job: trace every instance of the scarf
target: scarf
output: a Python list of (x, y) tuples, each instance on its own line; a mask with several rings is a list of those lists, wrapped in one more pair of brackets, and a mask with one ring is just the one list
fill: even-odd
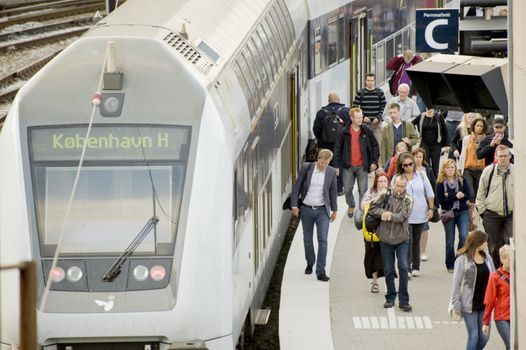
[[(444, 181), (444, 189), (445, 193), (447, 193), (447, 189), (453, 189), (455, 194), (459, 192), (459, 183), (458, 178), (455, 177), (455, 178), (452, 184), (449, 180), (449, 179), (446, 178)], [(460, 203), (458, 199), (453, 203), (451, 210), (452, 209), (459, 209), (460, 205)]]

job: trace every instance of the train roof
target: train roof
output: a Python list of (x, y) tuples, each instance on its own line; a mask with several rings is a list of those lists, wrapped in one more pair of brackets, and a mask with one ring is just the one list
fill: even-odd
[[(248, 36), (268, 7), (275, 3), (275, 0), (252, 0), (248, 1), (230, 0), (133, 0), (128, 0), (86, 34), (85, 37), (147, 37), (161, 39), (167, 42), (175, 36), (179, 42), (183, 41), (185, 45), (194, 50), (206, 59), (205, 67), (197, 66), (210, 80), (215, 74), (210, 74), (214, 71), (219, 72), (221, 68), (237, 51), (244, 39)], [(286, 0), (287, 5), (299, 3), (301, 8), (302, 1), (296, 0)]]

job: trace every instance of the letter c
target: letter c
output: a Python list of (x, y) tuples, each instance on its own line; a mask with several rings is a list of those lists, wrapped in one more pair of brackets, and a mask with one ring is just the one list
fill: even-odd
[(443, 50), (448, 48), (448, 43), (440, 43), (434, 40), (433, 34), (434, 30), (437, 26), (446, 25), (448, 25), (448, 19), (438, 19), (429, 23), (425, 30), (425, 39), (427, 43), (431, 48), (439, 50)]

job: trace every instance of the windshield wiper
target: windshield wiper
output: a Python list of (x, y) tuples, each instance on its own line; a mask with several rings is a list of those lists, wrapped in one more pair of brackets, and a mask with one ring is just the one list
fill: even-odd
[(155, 227), (159, 220), (157, 216), (152, 216), (146, 224), (132, 241), (126, 249), (116, 260), (107, 272), (101, 278), (103, 282), (111, 282), (121, 273), (121, 269), (123, 265), (128, 258), (136, 249), (146, 237)]

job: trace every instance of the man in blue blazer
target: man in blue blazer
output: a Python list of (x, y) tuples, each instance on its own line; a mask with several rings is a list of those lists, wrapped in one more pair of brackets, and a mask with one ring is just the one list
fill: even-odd
[[(301, 168), (298, 178), (292, 189), (291, 198), (292, 215), (296, 216), (300, 216), (303, 228), (305, 256), (307, 261), (307, 266), (305, 270), (305, 274), (311, 274), (316, 260), (316, 271), (317, 279), (325, 282), (330, 280), (325, 271), (327, 248), (327, 240), (329, 225), (336, 218), (337, 206), (337, 174), (336, 169), (328, 165), (332, 159), (333, 154), (330, 150), (322, 149), (318, 155), (318, 159), (316, 163), (304, 163)], [(316, 259), (313, 243), (313, 235), (314, 223), (317, 228), (318, 250), (318, 258)]]

